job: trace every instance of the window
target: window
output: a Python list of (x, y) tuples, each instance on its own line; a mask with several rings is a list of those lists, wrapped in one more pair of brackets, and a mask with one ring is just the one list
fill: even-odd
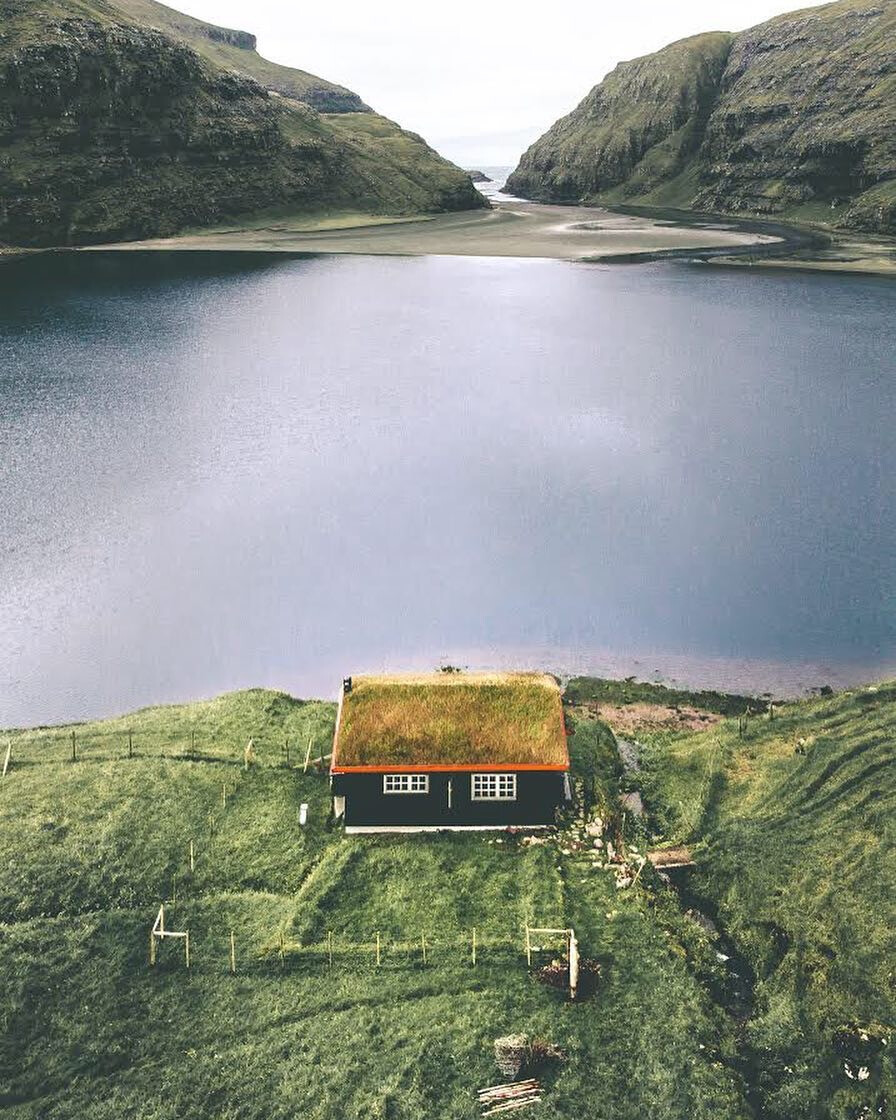
[(472, 774), (472, 800), (515, 800), (517, 796), (516, 781), (516, 774), (497, 773), (499, 774)]
[(429, 790), (429, 777), (425, 774), (385, 774), (383, 778), (383, 793), (388, 794), (427, 794)]

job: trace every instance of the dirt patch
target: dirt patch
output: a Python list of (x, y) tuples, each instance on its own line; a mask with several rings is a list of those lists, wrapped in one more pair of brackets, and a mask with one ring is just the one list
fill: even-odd
[(592, 703), (585, 705), (590, 712), (608, 724), (615, 733), (625, 734), (642, 731), (663, 730), (702, 730), (716, 725), (723, 719), (721, 715), (685, 705), (676, 707), (640, 702), (623, 705)]

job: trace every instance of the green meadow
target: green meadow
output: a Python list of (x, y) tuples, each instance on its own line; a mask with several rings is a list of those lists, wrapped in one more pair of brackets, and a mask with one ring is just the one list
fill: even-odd
[(667, 839), (692, 842), (697, 865), (688, 887), (714, 912), (750, 965), (755, 978), (754, 1011), (744, 1030), (743, 1053), (763, 1115), (783, 1118), (836, 1117), (861, 1119), (886, 1115), (896, 1101), (896, 1072), (893, 1061), (896, 979), (896, 686), (889, 684), (774, 707), (773, 715), (726, 721), (709, 731), (687, 735), (654, 734), (648, 741), (640, 783), (657, 826)]
[[(626, 888), (573, 819), (545, 844), (506, 834), (346, 837), (330, 819), (326, 764), (336, 707), (255, 689), (192, 705), (150, 709), (114, 721), (9, 733), (13, 763), (0, 784), (0, 1116), (22, 1118), (392, 1118), (398, 1120), (476, 1117), (476, 1089), (502, 1080), (492, 1061), (494, 1038), (519, 1031), (555, 1044), (567, 1057), (538, 1071), (546, 1088), (537, 1116), (597, 1120), (730, 1120), (762, 1115), (858, 1117), (891, 1090), (888, 1050), (877, 1049), (867, 1079), (850, 1081), (836, 1048), (812, 1056), (809, 1046), (852, 1024), (882, 1036), (893, 997), (886, 961), (893, 895), (885, 855), (891, 825), (871, 795), (890, 776), (882, 763), (895, 705), (889, 692), (836, 697), (783, 709), (771, 725), (754, 721), (741, 740), (735, 718), (698, 735), (651, 741), (644, 785), (664, 840), (690, 839), (698, 856), (697, 884), (758, 970), (756, 1010), (746, 1026), (712, 996), (719, 942), (648, 868)], [(617, 845), (620, 772), (610, 731), (596, 719), (574, 712), (570, 752), (577, 785)], [(525, 965), (525, 924), (575, 927), (582, 953), (601, 967), (595, 989), (575, 1004)], [(149, 967), (150, 929), (163, 902), (167, 929), (190, 932), (190, 969), (181, 939), (166, 939)], [(644, 850), (646, 827), (636, 821), (626, 838), (633, 867)], [(533, 964), (547, 964), (561, 949), (548, 942)], [(236, 973), (230, 971), (230, 933), (234, 936)]]

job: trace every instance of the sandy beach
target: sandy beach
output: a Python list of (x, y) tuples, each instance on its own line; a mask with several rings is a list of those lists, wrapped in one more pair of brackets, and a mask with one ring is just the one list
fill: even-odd
[(665, 219), (623, 214), (595, 207), (570, 207), (521, 202), (498, 202), (491, 211), (473, 211), (399, 220), (347, 214), (341, 221), (300, 215), (242, 226), (230, 226), (165, 238), (95, 248), (298, 252), (389, 255), (456, 255), (591, 260), (658, 252), (688, 252), (707, 249), (716, 251), (773, 244), (781, 238), (724, 220), (683, 224)]

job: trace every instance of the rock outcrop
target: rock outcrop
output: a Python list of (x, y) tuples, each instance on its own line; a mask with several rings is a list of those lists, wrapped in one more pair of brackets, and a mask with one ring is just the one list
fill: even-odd
[(781, 16), (739, 34), (713, 33), (684, 40), (649, 56), (621, 64), (568, 116), (559, 121), (527, 151), (506, 185), (514, 194), (540, 199), (624, 202), (820, 221), (843, 227), (896, 233), (896, 2), (892, 0), (840, 0), (834, 3)]
[[(472, 208), (488, 205), (463, 171), (441, 158), (419, 138), (369, 110), (354, 94), (312, 76), (267, 63), (254, 52), (254, 39), (247, 34), (208, 26), (147, 0), (0, 0), (0, 242), (17, 245), (69, 245), (168, 235), (189, 226), (203, 226), (269, 207), (337, 208), (396, 213)], [(242, 69), (226, 63), (231, 54), (245, 59)], [(328, 112), (317, 111), (323, 97), (331, 99)], [(178, 33), (177, 20), (186, 21), (187, 32)]]

